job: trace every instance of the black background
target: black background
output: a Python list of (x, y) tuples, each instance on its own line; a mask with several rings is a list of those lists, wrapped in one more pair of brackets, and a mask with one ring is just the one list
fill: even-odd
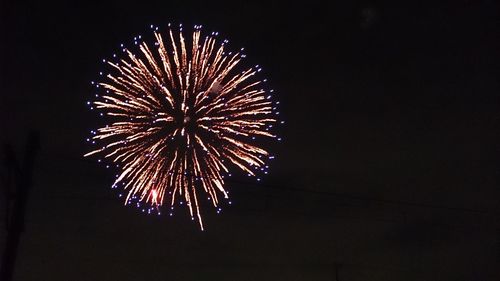
[[(389, 1), (300, 2), (124, 1), (91, 2), (17, 1), (1, 2), (1, 141), (12, 143), (21, 155), (29, 129), (38, 129), (42, 138), (14, 280), (432, 280), (497, 280), (500, 257), (500, 192), (497, 186), (499, 109), (499, 4), (495, 1), (425, 1)], [(89, 149), (84, 140), (98, 119), (84, 104), (94, 92), (90, 84), (102, 67), (100, 61), (118, 50), (119, 43), (131, 43), (134, 36), (148, 33), (150, 24), (166, 27), (167, 23), (203, 24), (205, 31), (218, 31), (230, 40), (230, 48), (245, 47), (249, 60), (262, 66), (282, 105), (281, 115), (286, 122), (282, 143), (274, 149), (277, 159), (272, 163), (270, 175), (258, 183), (236, 178), (227, 183), (234, 204), (218, 215), (211, 209), (203, 210), (207, 230), (202, 233), (184, 210), (178, 210), (175, 216), (150, 217), (123, 205), (110, 188), (112, 174), (82, 156)]]

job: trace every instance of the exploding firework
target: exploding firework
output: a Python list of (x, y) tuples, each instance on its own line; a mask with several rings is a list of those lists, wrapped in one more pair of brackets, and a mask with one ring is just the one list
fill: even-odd
[(230, 168), (241, 169), (251, 177), (263, 172), (267, 174), (267, 160), (273, 158), (258, 142), (263, 138), (276, 138), (272, 127), (277, 121), (276, 103), (271, 100), (273, 90), (267, 89), (265, 85), (266, 79), (259, 78), (261, 69), (258, 65), (245, 68), (242, 59), (246, 56), (241, 52), (227, 52), (227, 40), (219, 40), (217, 32), (203, 37), (201, 26), (194, 26), (191, 36), (186, 38), (181, 27), (174, 29), (169, 26), (165, 33), (152, 26), (154, 37), (149, 45), (139, 36), (134, 38), (135, 52), (121, 45), (122, 57), (113, 55), (114, 60), (103, 60), (109, 69), (109, 74), (103, 75), (101, 81), (93, 82), (98, 92), (96, 101), (88, 103), (91, 108), (100, 111), (100, 116), (105, 116), (106, 124), (94, 131), (88, 140), (98, 147), (84, 156), (96, 155), (103, 157), (103, 161), (118, 168), (119, 172), (113, 185), (126, 191), (125, 204), (135, 204), (144, 211), (160, 213), (160, 207), (167, 203), (173, 211), (174, 204), (186, 204), (193, 219), (197, 219), (202, 230), (203, 224), (200, 212), (200, 195), (204, 193), (216, 209), (220, 212), (221, 197), (228, 199), (228, 193), (224, 186), (224, 176), (230, 175)]

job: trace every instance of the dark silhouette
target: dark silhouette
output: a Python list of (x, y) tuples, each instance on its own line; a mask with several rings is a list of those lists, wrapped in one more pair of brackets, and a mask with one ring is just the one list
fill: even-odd
[(0, 275), (0, 280), (8, 281), (12, 280), (17, 253), (21, 234), (24, 229), (24, 222), (26, 206), (30, 188), (32, 185), (32, 178), (36, 155), (40, 145), (40, 139), (39, 132), (35, 131), (31, 131), (28, 137), (24, 158), (21, 164), (18, 160), (11, 145), (7, 143), (4, 147), (4, 166), (6, 169), (6, 176), (3, 184), (6, 200), (6, 227), (7, 232), (5, 248), (3, 255), (2, 264)]

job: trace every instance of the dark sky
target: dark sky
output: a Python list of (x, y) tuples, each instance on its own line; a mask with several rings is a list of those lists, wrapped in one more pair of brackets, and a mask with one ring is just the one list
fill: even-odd
[[(500, 6), (496, 1), (395, 1), (291, 2), (284, 4), (250, 1), (219, 3), (211, 1), (145, 1), (117, 1), (4, 1), (0, 4), (1, 20), (1, 141), (13, 144), (20, 155), (29, 130), (40, 131), (41, 141), (14, 280), (343, 280), (500, 280), (500, 191), (498, 187), (499, 100)], [(168, 21), (188, 25), (203, 24), (206, 31), (219, 30), (236, 50), (245, 46), (249, 60), (262, 66), (280, 101), (286, 126), (282, 132), (284, 141), (274, 149), (278, 158), (272, 163), (270, 175), (257, 184), (244, 178), (227, 182), (234, 204), (218, 215), (212, 209), (203, 209), (207, 231), (201, 232), (183, 209), (173, 217), (150, 217), (130, 208), (125, 208), (110, 187), (113, 175), (82, 155), (90, 148), (84, 143), (88, 131), (97, 124), (97, 117), (84, 105), (93, 93), (90, 83), (101, 69), (101, 59), (109, 57), (122, 42), (131, 42), (134, 36), (147, 33), (149, 25), (167, 26)], [(6, 237), (3, 226), (0, 238)]]

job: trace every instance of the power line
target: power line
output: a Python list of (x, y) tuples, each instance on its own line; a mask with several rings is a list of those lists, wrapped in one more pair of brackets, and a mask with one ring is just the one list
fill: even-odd
[[(374, 202), (386, 204), (390, 204), (406, 206), (411, 206), (424, 208), (439, 209), (461, 212), (482, 214), (489, 215), (499, 215), (500, 211), (496, 210), (483, 210), (468, 208), (439, 205), (427, 203), (411, 202), (396, 200), (370, 197), (353, 195), (344, 193), (340, 193), (332, 191), (317, 190), (304, 187), (288, 187), (283, 185), (279, 185), (264, 183), (259, 183), (243, 181), (230, 178), (226, 178), (226, 181), (245, 185), (265, 187), (272, 190), (307, 193), (308, 194), (312, 194), (325, 195), (331, 197), (336, 197), (351, 200)], [(83, 158), (78, 158), (63, 156), (60, 158), (65, 158), (72, 161), (90, 163), (96, 163), (94, 161)]]

